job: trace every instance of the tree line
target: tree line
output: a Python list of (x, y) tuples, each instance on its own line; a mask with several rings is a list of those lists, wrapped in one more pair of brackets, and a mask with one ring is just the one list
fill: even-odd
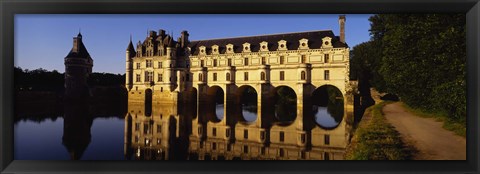
[[(16, 91), (45, 91), (60, 92), (64, 90), (64, 73), (59, 73), (57, 70), (49, 71), (41, 68), (33, 70), (23, 69), (19, 67), (14, 67), (14, 86)], [(87, 80), (90, 87), (103, 86), (109, 86), (113, 87), (117, 86), (121, 86), (125, 84), (125, 75), (120, 74), (102, 73), (92, 73)]]
[(465, 14), (377, 14), (369, 18), (371, 25), (370, 31), (371, 39), (354, 47), (351, 52), (351, 59), (352, 78), (358, 79), (360, 93), (370, 95), (368, 89), (372, 86), (379, 91), (398, 95), (404, 103), (413, 108), (432, 113), (441, 113), (447, 115), (449, 119), (464, 123), (466, 119), (466, 21)]

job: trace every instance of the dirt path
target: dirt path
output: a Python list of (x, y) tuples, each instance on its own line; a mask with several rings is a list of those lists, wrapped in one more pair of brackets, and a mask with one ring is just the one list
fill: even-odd
[(420, 152), (414, 153), (414, 160), (466, 160), (466, 138), (456, 135), (452, 132), (442, 128), (443, 123), (435, 121), (433, 118), (425, 118), (413, 115), (409, 112), (407, 112), (399, 102), (397, 102), (385, 106), (383, 110), (388, 122), (392, 124), (401, 135), (403, 140), (408, 144), (413, 145)]

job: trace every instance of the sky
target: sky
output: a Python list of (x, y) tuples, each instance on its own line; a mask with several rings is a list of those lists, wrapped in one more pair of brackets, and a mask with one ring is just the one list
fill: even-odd
[[(175, 39), (179, 37), (181, 31), (185, 30), (189, 31), (189, 41), (244, 36), (249, 36), (318, 30), (332, 30), (335, 35), (339, 35), (338, 14), (160, 14), (156, 15), (148, 14), (133, 15), (129, 14), (111, 14), (107, 15), (101, 14), (16, 14), (15, 18), (14, 65), (18, 67), (31, 70), (41, 68), (51, 71), (56, 70), (64, 73), (64, 59), (71, 49), (73, 44), (73, 39), (80, 31), (83, 37), (83, 41), (94, 62), (93, 71), (120, 74), (125, 73), (125, 52), (131, 36), (134, 44), (145, 39), (149, 30), (157, 31), (162, 28), (168, 33), (172, 33)], [(372, 15), (364, 14), (347, 14), (345, 28), (346, 41), (351, 49), (355, 46), (370, 39), (370, 23), (367, 19)]]

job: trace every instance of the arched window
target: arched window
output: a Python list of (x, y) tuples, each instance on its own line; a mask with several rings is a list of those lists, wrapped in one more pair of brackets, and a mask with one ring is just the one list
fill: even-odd
[(302, 71), (301, 74), (301, 80), (305, 80), (306, 78), (306, 76), (305, 71)]
[(203, 81), (203, 74), (200, 73), (199, 76), (199, 81)]
[(265, 72), (261, 72), (261, 80), (265, 80), (266, 78), (265, 79), (266, 75), (265, 77)]
[(226, 80), (229, 81), (230, 81), (231, 77), (230, 79), (230, 73), (226, 73)]

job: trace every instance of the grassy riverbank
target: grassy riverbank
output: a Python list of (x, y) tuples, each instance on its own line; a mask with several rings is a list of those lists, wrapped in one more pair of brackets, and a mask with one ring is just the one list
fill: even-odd
[(355, 134), (347, 151), (346, 158), (348, 160), (407, 160), (411, 158), (411, 151), (409, 147), (408, 149), (401, 140), (399, 133), (388, 123), (382, 112), (382, 108), (390, 102), (382, 102), (373, 106), (369, 107), (365, 113), (364, 117), (356, 129)]
[(443, 122), (443, 128), (447, 130), (451, 131), (458, 135), (465, 137), (466, 137), (466, 122), (464, 121), (454, 120), (450, 119), (446, 113), (436, 112), (438, 113), (427, 112), (423, 110), (413, 108), (402, 102), (402, 106), (408, 111), (418, 116), (428, 118), (433, 118), (439, 121)]

